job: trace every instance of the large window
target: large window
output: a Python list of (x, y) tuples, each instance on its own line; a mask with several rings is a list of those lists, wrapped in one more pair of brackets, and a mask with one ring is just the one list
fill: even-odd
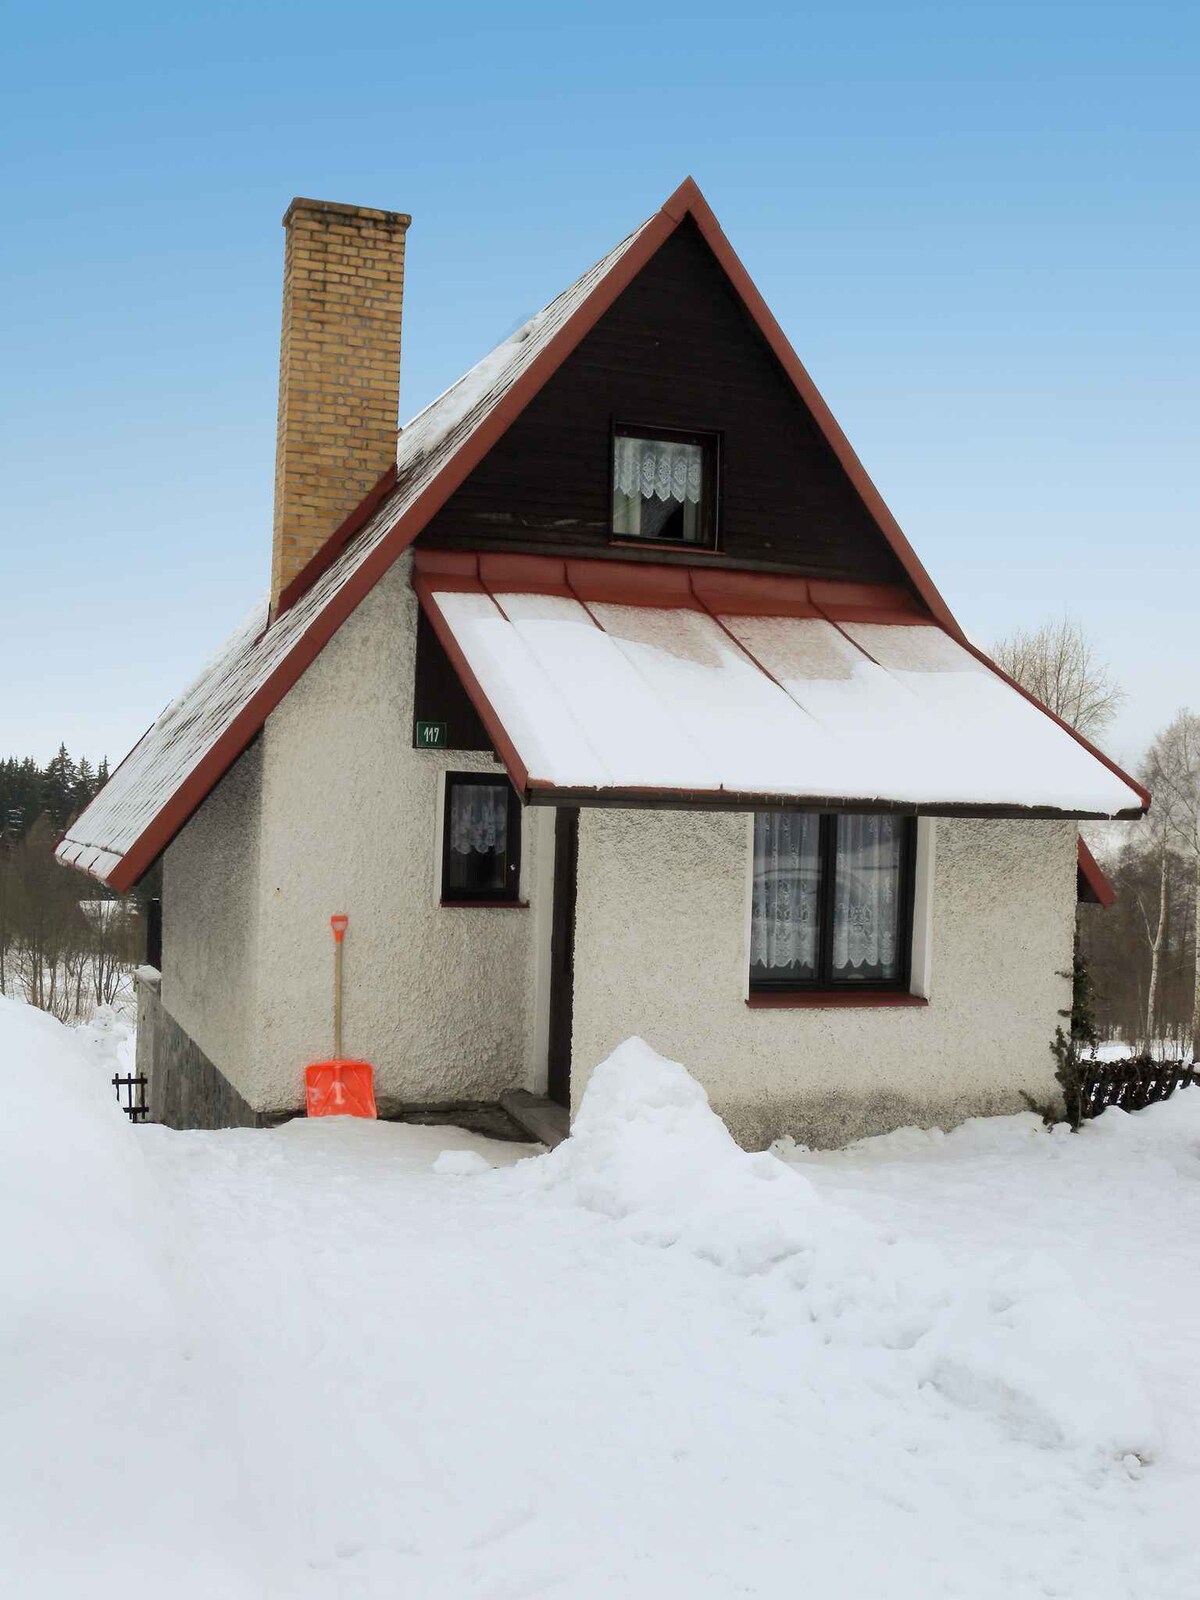
[(613, 438), (612, 536), (662, 543), (709, 546), (715, 545), (717, 472), (717, 442), (715, 436), (616, 427)]
[(915, 824), (912, 818), (875, 814), (823, 814), (780, 812), (755, 815), (750, 981), (752, 990), (903, 989), (909, 981)]
[(508, 779), (480, 773), (460, 774), (448, 773), (445, 782), (441, 896), (443, 904), (516, 903), (519, 897), (521, 818), (520, 802)]

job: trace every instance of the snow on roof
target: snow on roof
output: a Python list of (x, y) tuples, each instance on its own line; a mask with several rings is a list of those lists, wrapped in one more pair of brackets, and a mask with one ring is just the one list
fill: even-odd
[[(560, 581), (543, 558), (528, 563), (529, 574), (545, 576), (532, 593), (500, 580), (488, 582), (486, 557), (483, 580), (418, 570), (417, 590), (432, 622), (456, 663), (517, 783), (531, 800), (567, 796), (598, 801), (642, 795), (719, 804), (740, 797), (780, 803), (841, 803), (975, 811), (1104, 816), (1141, 809), (1141, 796), (1074, 736), (932, 621), (913, 615), (906, 621), (852, 621), (824, 591), (832, 586), (808, 585), (818, 601), (796, 609), (823, 615), (740, 615), (736, 595), (722, 601), (710, 573), (701, 589), (705, 603), (676, 583), (660, 604), (615, 603), (589, 591), (596, 562), (564, 562)], [(507, 572), (518, 570), (520, 558), (507, 558)], [(600, 580), (613, 592), (611, 571)]]
[[(695, 184), (689, 178), (653, 216), (409, 423), (399, 436), (394, 487), (381, 483), (281, 597), (273, 620), (264, 601), (181, 696), (167, 707), (60, 842), (59, 859), (81, 868), (120, 892), (139, 879), (262, 727), (271, 712), (349, 615), (662, 242), (689, 216), (700, 229), (756, 324), (895, 552), (924, 608), (953, 634), (957, 625), (732, 249)], [(1084, 814), (1113, 815), (1112, 808), (1087, 806)], [(730, 738), (736, 737), (731, 714), (726, 720)]]
[[(118, 888), (128, 888), (142, 874), (212, 786), (211, 770), (225, 770), (259, 729), (269, 711), (393, 558), (373, 568), (385, 539), (499, 405), (650, 223), (644, 224), (402, 428), (398, 443), (396, 485), (377, 511), (305, 593), (268, 626), (268, 605), (264, 599), (187, 689), (165, 709), (66, 834), (58, 849), (59, 858)], [(131, 856), (153, 825), (154, 839)], [(278, 677), (288, 679), (278, 692)]]

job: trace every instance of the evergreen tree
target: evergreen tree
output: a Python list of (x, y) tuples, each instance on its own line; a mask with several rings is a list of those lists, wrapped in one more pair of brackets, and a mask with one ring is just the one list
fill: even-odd
[(56, 755), (43, 769), (32, 757), (0, 756), (0, 843), (14, 843), (24, 838), (40, 817), (45, 815), (53, 828), (60, 831), (94, 798), (110, 776), (106, 757), (95, 770), (86, 758), (75, 764), (63, 744)]
[(73, 812), (78, 813), (90, 802), (97, 790), (96, 774), (85, 756), (79, 761), (72, 800)]
[(79, 776), (78, 771), (64, 744), (60, 744), (59, 751), (47, 765), (41, 776), (41, 787), (42, 811), (54, 828), (62, 830), (76, 811), (76, 794)]
[(10, 841), (21, 838), (41, 812), (41, 771), (32, 758), (19, 759), (10, 756), (0, 763), (0, 836)]

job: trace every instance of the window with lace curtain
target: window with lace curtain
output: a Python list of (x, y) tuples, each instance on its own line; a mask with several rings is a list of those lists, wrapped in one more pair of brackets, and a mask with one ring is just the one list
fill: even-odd
[(826, 814), (784, 812), (755, 815), (750, 978), (752, 990), (825, 989), (903, 989), (909, 985), (915, 822), (913, 818), (879, 814)]
[(483, 773), (447, 773), (445, 781), (441, 896), (443, 904), (517, 903), (519, 899), (521, 812), (519, 799), (506, 777)]
[(661, 430), (649, 431), (617, 425), (613, 435), (612, 537), (707, 547), (715, 545), (716, 519), (717, 442), (715, 436)]

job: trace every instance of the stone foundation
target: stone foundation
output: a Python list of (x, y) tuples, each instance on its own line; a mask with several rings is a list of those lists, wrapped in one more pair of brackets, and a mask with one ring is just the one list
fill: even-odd
[(138, 1011), (137, 1072), (148, 1079), (146, 1094), (152, 1121), (177, 1129), (208, 1129), (269, 1126), (283, 1119), (274, 1115), (255, 1112), (161, 1004), (160, 975), (151, 968), (141, 968), (137, 976)]

